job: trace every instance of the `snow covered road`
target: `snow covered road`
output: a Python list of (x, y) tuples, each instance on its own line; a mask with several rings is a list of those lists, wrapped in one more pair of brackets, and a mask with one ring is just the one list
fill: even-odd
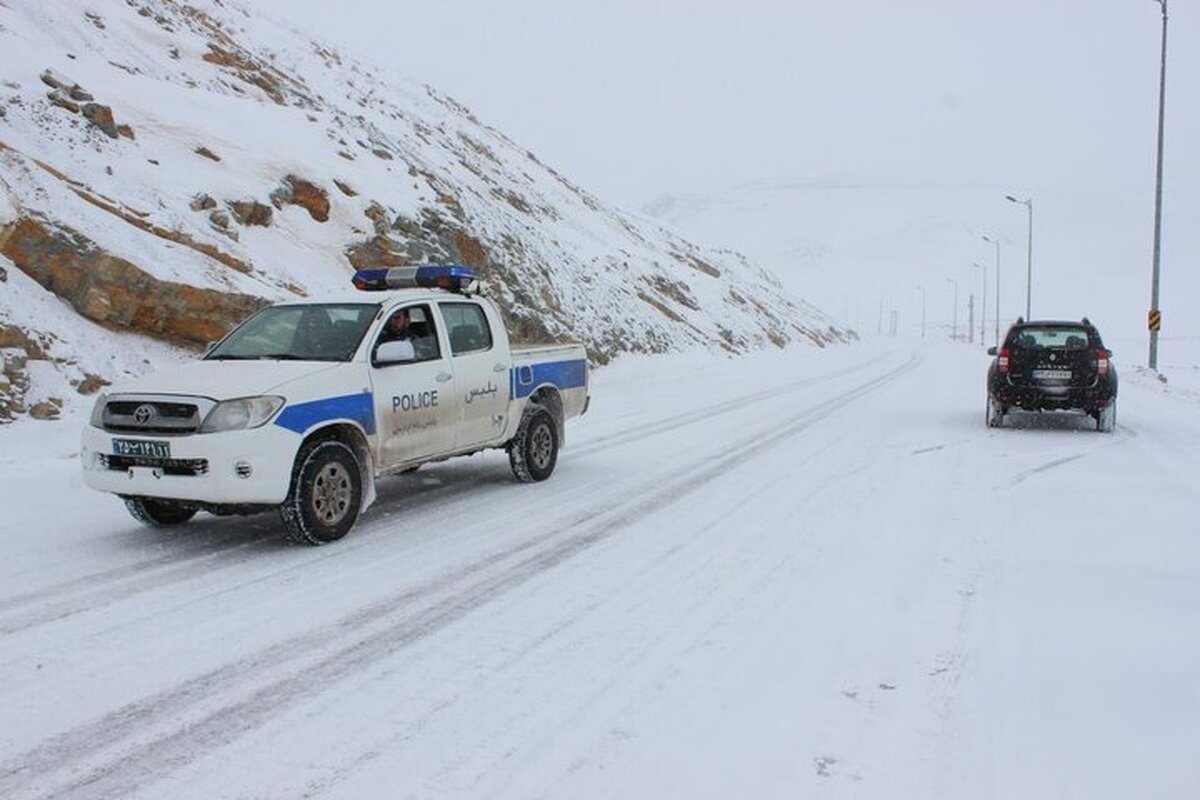
[(426, 797), (877, 797), (881, 798), (1192, 797), (1200, 793), (1200, 641), (1200, 537), (1190, 502), (1200, 484), (1200, 404), (1124, 369), (1118, 431), (1102, 436), (1083, 417), (1034, 418), (1020, 429), (988, 430), (982, 423), (985, 355), (965, 347), (890, 343), (726, 359), (693, 356), (624, 362), (597, 373), (591, 412), (568, 430), (568, 445), (550, 482), (515, 484), (501, 453), (450, 462), (381, 483), (379, 500), (346, 541), (316, 550), (284, 545), (272, 515), (241, 519), (205, 517), (167, 534), (139, 528), (116, 502), (81, 487), (71, 424), (0, 431), (6, 553), (0, 568), (0, 797)]

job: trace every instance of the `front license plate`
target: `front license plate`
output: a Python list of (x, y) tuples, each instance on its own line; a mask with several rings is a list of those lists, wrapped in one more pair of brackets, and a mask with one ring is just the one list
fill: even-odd
[(170, 458), (170, 442), (123, 439), (112, 439), (112, 446), (114, 455), (148, 457), (165, 459)]

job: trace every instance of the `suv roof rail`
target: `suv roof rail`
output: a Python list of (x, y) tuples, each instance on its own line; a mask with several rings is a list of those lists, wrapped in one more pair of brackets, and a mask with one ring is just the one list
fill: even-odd
[(1016, 321), (1016, 324), (1024, 324), (1025, 320), (1022, 316), (1019, 316)]
[(1082, 323), (1085, 325), (1091, 326), (1092, 324), (1089, 319), (1085, 316), (1082, 319)]

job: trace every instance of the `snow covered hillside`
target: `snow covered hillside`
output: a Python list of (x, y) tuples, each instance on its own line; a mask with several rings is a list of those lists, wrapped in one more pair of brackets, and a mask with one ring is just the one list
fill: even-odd
[(808, 353), (769, 350), (733, 360), (700, 353), (624, 359), (596, 373), (594, 408), (574, 425), (552, 480), (518, 485), (500, 452), (451, 461), (382, 481), (378, 500), (347, 539), (321, 550), (284, 545), (275, 513), (246, 518), (200, 516), (182, 528), (156, 532), (137, 525), (116, 499), (83, 488), (76, 451), (80, 419), (16, 424), (0, 457), (5, 557), (0, 563), (0, 797), (24, 798), (626, 798), (831, 798), (949, 800), (1192, 798), (1200, 785), (1200, 637), (1200, 540), (1192, 506), (1200, 470), (1200, 395), (1183, 393), (1124, 367), (1118, 429), (1100, 435), (1083, 415), (1028, 417), (1025, 427), (986, 428), (982, 417), (985, 358), (976, 348), (894, 339)]
[[(170, 0), (10, 2), (0, 3), (0, 348), (6, 353), (0, 387), (0, 420), (36, 406), (39, 417), (57, 415), (67, 387), (81, 392), (171, 350), (137, 335), (175, 346), (203, 344), (264, 302), (343, 289), (354, 267), (448, 260), (468, 264), (485, 274), (519, 339), (582, 340), (597, 363), (621, 352), (660, 352), (698, 347), (736, 352), (799, 341), (821, 345), (848, 335), (812, 307), (787, 295), (773, 276), (733, 251), (697, 246), (651, 222), (606, 206), (435, 89), (397, 78), (255, 17), (252, 6), (214, 0), (189, 4)], [(38, 319), (50, 294), (62, 299), (83, 319), (66, 323), (57, 311)], [(49, 367), (55, 380), (27, 367), (33, 360)]]

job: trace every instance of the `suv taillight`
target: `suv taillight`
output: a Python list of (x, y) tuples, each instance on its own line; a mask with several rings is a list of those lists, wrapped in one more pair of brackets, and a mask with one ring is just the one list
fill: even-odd
[(1111, 355), (1106, 349), (1099, 349), (1097, 352), (1097, 373), (1100, 375), (1105, 375), (1108, 373), (1110, 364), (1109, 360)]
[(1009, 371), (1010, 361), (1010, 349), (1005, 348), (1000, 351), (998, 358), (998, 367), (1000, 372), (1006, 373)]

